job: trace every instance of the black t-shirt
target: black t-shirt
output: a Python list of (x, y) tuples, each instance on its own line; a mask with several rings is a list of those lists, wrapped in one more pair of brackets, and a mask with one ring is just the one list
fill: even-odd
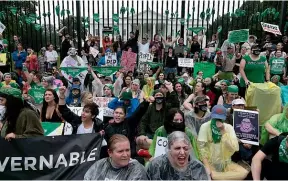
[(286, 136), (278, 136), (271, 139), (262, 147), (261, 151), (266, 155), (272, 155), (272, 160), (273, 164), (279, 164), (279, 168), (283, 169), (284, 167), (288, 172), (288, 163), (280, 162), (279, 159), (279, 149), (281, 142), (285, 137)]
[(177, 57), (173, 55), (172, 56), (171, 58), (168, 54), (166, 57), (166, 67), (170, 68), (174, 68), (177, 67), (177, 63), (178, 61), (177, 62)]

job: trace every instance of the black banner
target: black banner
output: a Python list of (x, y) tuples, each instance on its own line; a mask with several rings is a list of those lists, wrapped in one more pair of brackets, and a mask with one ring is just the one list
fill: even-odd
[(48, 137), (42, 137), (22, 139), (15, 139), (9, 142), (3, 139), (0, 139), (0, 180), (30, 180), (34, 179), (41, 180), (83, 180), (85, 173), (95, 161), (99, 160), (101, 146), (102, 144), (102, 138), (100, 134), (85, 134), (81, 135), (58, 136)]

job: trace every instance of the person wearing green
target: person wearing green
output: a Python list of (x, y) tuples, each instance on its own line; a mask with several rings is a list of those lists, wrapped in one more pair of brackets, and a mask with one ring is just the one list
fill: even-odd
[(260, 144), (263, 145), (271, 138), (277, 136), (278, 136), (282, 133), (288, 132), (288, 104), (286, 104), (283, 109), (283, 113), (273, 115), (265, 124), (266, 125), (262, 127), (262, 130)]
[(281, 78), (279, 75), (273, 75), (271, 78), (271, 82), (275, 84), (279, 87), (283, 86), (284, 85), (280, 82)]
[(270, 81), (270, 73), (269, 66), (267, 62), (266, 57), (262, 56), (260, 56), (260, 50), (261, 50), (258, 44), (256, 44), (251, 47), (251, 54), (247, 55), (244, 56), (240, 63), (240, 72), (241, 76), (240, 83), (240, 93), (241, 97), (245, 97), (246, 86), (247, 86), (251, 83), (249, 82), (256, 83), (264, 83), (266, 77), (266, 81)]
[(281, 77), (285, 78), (286, 76), (286, 67), (285, 58), (281, 57), (282, 56), (282, 52), (279, 50), (277, 50), (276, 53), (276, 57), (272, 57), (270, 60), (269, 64), (270, 68), (270, 73), (272, 78), (273, 75), (279, 75)]
[(38, 114), (33, 110), (26, 106), (22, 98), (22, 94), (21, 90), (12, 87), (8, 88), (2, 87), (0, 90), (0, 96), (2, 101), (1, 104), (5, 106), (6, 110), (3, 126), (1, 130), (1, 137), (7, 140), (18, 138), (27, 138), (32, 137), (43, 136), (44, 132), (40, 122)]
[(173, 108), (169, 110), (165, 120), (164, 122), (164, 126), (159, 127), (156, 131), (154, 135), (152, 143), (149, 148), (149, 152), (152, 157), (156, 156), (155, 155), (155, 152), (157, 137), (166, 137), (170, 134), (175, 131), (180, 131), (185, 132), (188, 137), (189, 137), (191, 144), (193, 148), (193, 153), (197, 159), (199, 159), (199, 155), (198, 150), (197, 141), (192, 134), (192, 132), (189, 128), (185, 126), (184, 113), (177, 108)]
[(14, 79), (13, 81), (12, 78), (12, 77), (10, 73), (5, 73), (3, 76), (4, 82), (3, 80), (0, 84), (0, 88), (4, 87), (8, 87), (19, 88), (19, 86)]

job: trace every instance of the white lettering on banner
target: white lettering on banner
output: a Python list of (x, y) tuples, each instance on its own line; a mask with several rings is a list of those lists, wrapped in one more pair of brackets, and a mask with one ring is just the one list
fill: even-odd
[(264, 31), (273, 33), (274, 34), (282, 35), (282, 34), (280, 30), (278, 25), (271, 24), (263, 22), (261, 22), (261, 25)]
[(193, 59), (187, 58), (178, 58), (178, 66), (181, 67), (190, 67), (188, 68), (194, 67), (194, 64)]
[(156, 145), (154, 158), (155, 158), (162, 155), (166, 153), (166, 148), (168, 143), (168, 139), (165, 137), (160, 137), (158, 136), (156, 141)]
[[(0, 172), (4, 172), (10, 160), (11, 167), (11, 171), (33, 170), (42, 170), (47, 169), (45, 168), (52, 169), (59, 168), (61, 165), (65, 167), (71, 167), (86, 162), (85, 153), (85, 151), (84, 151), (80, 153), (79, 152), (71, 152), (66, 155), (66, 156), (62, 153), (57, 157), (54, 155), (49, 155), (49, 160), (48, 160), (43, 156), (38, 157), (40, 158), (34, 157), (5, 157), (5, 160), (1, 161), (0, 162)], [(87, 162), (92, 162), (96, 160), (96, 153), (98, 150), (98, 148), (93, 148), (95, 149), (92, 149), (87, 157)], [(55, 165), (53, 166), (54, 161), (56, 161)], [(80, 160), (80, 155), (81, 153), (81, 158)]]

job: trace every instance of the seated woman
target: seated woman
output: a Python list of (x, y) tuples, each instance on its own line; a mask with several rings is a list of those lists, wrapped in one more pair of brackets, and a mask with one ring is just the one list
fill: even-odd
[(109, 157), (96, 161), (89, 169), (84, 176), (84, 180), (149, 180), (147, 173), (142, 165), (136, 160), (131, 159), (131, 155), (130, 144), (129, 140), (126, 136), (119, 134), (115, 134), (109, 139), (108, 146), (108, 151)]
[(177, 108), (173, 108), (169, 110), (164, 121), (164, 126), (159, 127), (156, 131), (154, 135), (153, 141), (151, 145), (150, 144), (149, 152), (152, 157), (156, 156), (155, 155), (155, 152), (157, 137), (166, 137), (170, 134), (175, 131), (180, 131), (185, 132), (188, 137), (191, 144), (193, 153), (198, 160), (199, 158), (197, 142), (193, 135), (192, 136), (192, 131), (187, 127), (185, 125), (184, 117), (184, 113), (178, 109)]
[(4, 88), (4, 87), (0, 89), (0, 104), (5, 106), (6, 110), (4, 116), (4, 121), (3, 126), (1, 130), (1, 137), (7, 140), (18, 138), (27, 138), (32, 137), (43, 136), (44, 134), (41, 124), (39, 120), (39, 117), (35, 111), (28, 109), (22, 99), (22, 94), (20, 90), (15, 88)]
[(227, 109), (231, 109), (232, 105), (232, 101), (239, 98), (238, 95), (239, 90), (237, 86), (235, 85), (232, 85), (228, 86), (227, 92), (229, 92), (225, 95), (223, 95), (219, 97), (217, 105), (218, 103), (218, 105), (222, 105)]
[(158, 157), (152, 160), (148, 167), (147, 171), (149, 176), (151, 180), (208, 180), (209, 178), (204, 166), (201, 162), (197, 160), (190, 155), (192, 146), (191, 147), (191, 142), (187, 135), (183, 132), (179, 131), (176, 131), (171, 133), (168, 137), (168, 152), (164, 155)]
[(231, 161), (231, 157), (235, 152), (239, 150), (238, 140), (235, 133), (234, 129), (231, 125), (224, 123), (226, 116), (226, 110), (224, 106), (220, 105), (217, 105), (212, 108), (211, 117), (212, 120), (203, 124), (200, 129), (198, 137), (198, 141), (199, 145), (200, 157), (204, 164), (208, 173), (213, 180), (240, 180), (244, 179), (247, 175), (248, 171), (239, 165), (236, 164)]
[(263, 145), (271, 138), (276, 137), (274, 136), (279, 136), (281, 133), (288, 132), (288, 104), (286, 104), (283, 109), (283, 113), (277, 114), (276, 114), (273, 116), (266, 122), (264, 127), (262, 128), (261, 139), (260, 143)]

